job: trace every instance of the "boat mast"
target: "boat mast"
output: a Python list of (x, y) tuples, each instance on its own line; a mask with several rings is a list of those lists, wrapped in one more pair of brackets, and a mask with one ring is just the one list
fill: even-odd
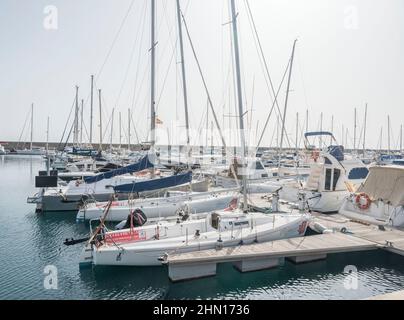
[(299, 114), (297, 111), (296, 116), (296, 133), (295, 140), (296, 138), (295, 143), (295, 152), (297, 155), (298, 149), (298, 134), (299, 118)]
[(75, 109), (74, 126), (73, 143), (76, 147), (78, 143), (78, 124), (79, 110), (78, 93), (78, 89), (80, 88), (76, 85), (75, 105)]
[(400, 154), (402, 151), (402, 142), (403, 138), (402, 140), (403, 136), (403, 126), (401, 123), (400, 128)]
[(246, 180), (247, 164), (245, 160), (247, 155), (245, 145), (244, 126), (243, 115), (244, 117), (243, 108), (242, 92), (241, 81), (240, 64), (239, 49), (238, 37), (237, 22), (237, 17), (235, 5), (235, 0), (230, 0), (231, 4), (232, 23), (233, 37), (234, 54), (236, 70), (236, 79), (238, 104), (239, 118), (240, 135), (242, 160), (242, 165), (245, 171), (243, 172), (242, 177), (243, 204), (243, 211), (247, 212), (248, 208), (247, 199)]
[(93, 126), (93, 98), (94, 80), (94, 75), (91, 75), (91, 87), (90, 104), (90, 135), (89, 139), (90, 145), (92, 144)]
[(113, 132), (114, 116), (114, 107), (112, 110), (111, 122), (111, 126), (110, 141), (110, 151), (112, 154), (112, 148)]
[(343, 145), (345, 149), (344, 140), (344, 126), (342, 123), (342, 133), (341, 137), (342, 141), (341, 140), (342, 147)]
[(99, 130), (100, 134), (99, 141), (99, 150), (102, 151), (102, 112), (101, 95), (101, 89), (98, 90), (99, 96)]
[[(283, 115), (282, 120), (281, 138), (280, 143), (279, 149), (281, 152), (283, 145), (283, 141), (285, 126), (285, 122), (287, 107), (289, 94), (290, 88), (290, 84), (292, 72), (294, 56), (296, 41), (297, 43), (297, 39), (295, 39), (293, 45), (291, 57), (290, 59), (290, 63), (289, 72), (287, 85), (285, 102)], [(278, 159), (278, 166), (280, 166), (280, 156)]]
[(32, 150), (33, 146), (33, 117), (34, 105), (32, 102), (31, 107), (31, 127), (30, 142), (30, 150)]
[(156, 47), (155, 38), (155, 0), (151, 0), (151, 56), (151, 87), (150, 96), (151, 118), (150, 128), (151, 132), (151, 150), (154, 151), (155, 139), (155, 122), (156, 124), (155, 117), (155, 45)]
[(130, 122), (131, 118), (131, 113), (129, 107), (128, 110), (128, 150), (130, 150), (131, 143), (130, 139), (131, 135), (131, 126), (130, 128), (131, 120)]
[(81, 121), (80, 126), (80, 145), (82, 144), (83, 132), (83, 113), (84, 103), (84, 99), (81, 99), (81, 113), (80, 117)]
[(186, 135), (187, 141), (186, 139), (187, 147), (187, 162), (189, 166), (189, 158), (191, 150), (190, 149), (189, 123), (188, 109), (187, 88), (186, 79), (185, 66), (185, 62), (183, 46), (182, 25), (181, 20), (181, 16), (180, 1), (176, 0), (177, 14), (178, 29), (179, 37), (180, 50), (181, 60), (180, 62), (181, 64), (182, 82), (183, 86), (183, 94), (185, 117)]
[(365, 150), (366, 134), (367, 118), (367, 104), (366, 102), (365, 109), (364, 125), (364, 129), (363, 146), (363, 156), (365, 156)]
[(353, 151), (356, 152), (356, 137), (357, 121), (357, 110), (358, 109), (354, 108), (354, 136), (353, 147)]
[[(334, 134), (333, 132), (334, 128), (334, 117), (332, 114), (331, 119), (331, 133)], [(330, 137), (330, 146), (332, 143), (332, 137)]]
[(121, 141), (122, 135), (121, 131), (122, 133), (121, 128), (121, 113), (119, 110), (119, 149), (121, 149)]
[(46, 155), (48, 155), (49, 147), (49, 115), (47, 118), (47, 124), (46, 139)]
[(388, 154), (390, 154), (390, 117), (388, 114)]
[(309, 112), (307, 108), (306, 111), (306, 132), (308, 132), (308, 130), (309, 124), (308, 126), (309, 118)]

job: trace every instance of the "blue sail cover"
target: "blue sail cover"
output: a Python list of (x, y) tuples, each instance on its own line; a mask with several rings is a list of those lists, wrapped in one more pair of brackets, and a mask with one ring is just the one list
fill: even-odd
[(192, 172), (190, 171), (183, 174), (179, 174), (167, 177), (159, 178), (143, 181), (120, 185), (114, 187), (115, 193), (134, 193), (154, 190), (167, 188), (191, 182), (192, 178)]
[(94, 176), (86, 177), (84, 179), (85, 183), (90, 184), (90, 183), (94, 183), (100, 181), (104, 179), (108, 179), (113, 177), (129, 173), (141, 171), (148, 168), (153, 168), (153, 164), (149, 161), (149, 159), (147, 155), (142, 158), (136, 163), (120, 168), (108, 171)]

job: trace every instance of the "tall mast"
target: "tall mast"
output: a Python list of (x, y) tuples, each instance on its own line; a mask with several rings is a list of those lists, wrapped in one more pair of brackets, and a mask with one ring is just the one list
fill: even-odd
[(130, 125), (131, 123), (130, 119), (131, 121), (131, 115), (129, 107), (128, 110), (128, 150), (130, 150), (131, 142), (130, 138), (131, 136), (131, 129)]
[[(332, 114), (331, 119), (331, 133), (334, 134), (333, 132), (334, 130), (334, 117)], [(332, 143), (332, 137), (330, 137), (330, 146)]]
[(78, 92), (79, 87), (76, 85), (75, 106), (75, 110), (74, 127), (73, 144), (77, 146), (78, 142), (78, 136), (79, 124), (78, 126), (79, 111)]
[(49, 147), (49, 115), (47, 118), (47, 124), (46, 139), (46, 155), (48, 155)]
[(34, 105), (32, 102), (31, 107), (31, 127), (30, 142), (30, 150), (32, 150), (33, 146), (33, 115), (34, 109)]
[(357, 110), (358, 109), (354, 108), (354, 134), (353, 149), (354, 153), (356, 150), (356, 137), (357, 121)]
[[(284, 109), (282, 120), (281, 138), (280, 143), (280, 148), (278, 149), (282, 150), (283, 145), (283, 141), (285, 126), (285, 122), (287, 107), (289, 94), (290, 88), (290, 83), (291, 79), (292, 71), (294, 56), (295, 47), (297, 40), (298, 39), (295, 39), (293, 45), (292, 52), (290, 60), (290, 64), (288, 78), (286, 93), (286, 95)], [(280, 165), (280, 156), (279, 159), (278, 165)]]
[(99, 96), (98, 94), (99, 98), (99, 130), (100, 134), (99, 141), (99, 149), (101, 152), (102, 148), (102, 112), (101, 95), (101, 89), (98, 90)]
[(306, 110), (306, 132), (308, 132), (309, 124), (308, 125), (309, 119), (309, 112), (307, 108)]
[(400, 128), (400, 154), (402, 151), (402, 147), (403, 133), (403, 126), (401, 123)]
[(390, 117), (388, 114), (388, 154), (390, 154)]
[(112, 147), (113, 133), (114, 117), (114, 107), (112, 110), (111, 125), (110, 141), (110, 152), (112, 152)]
[(90, 132), (89, 143), (92, 144), (93, 128), (93, 98), (94, 80), (94, 75), (91, 75), (91, 87), (90, 104), (90, 130), (89, 128)]
[(247, 212), (248, 208), (247, 199), (246, 181), (247, 163), (245, 162), (246, 158), (245, 138), (244, 133), (243, 108), (242, 92), (241, 81), (240, 64), (239, 49), (238, 37), (237, 22), (237, 17), (235, 5), (235, 0), (231, 0), (232, 27), (233, 33), (233, 38), (234, 54), (236, 69), (236, 79), (238, 104), (240, 136), (241, 144), (242, 163), (244, 170), (242, 177), (243, 201), (243, 211)]
[[(155, 38), (155, 0), (151, 0), (151, 56), (151, 89), (150, 94), (151, 94), (150, 98), (151, 116), (151, 124), (150, 128), (151, 132), (151, 150), (155, 149), (154, 148), (155, 142), (155, 45), (156, 47)], [(129, 120), (130, 122), (130, 117)]]
[(365, 156), (365, 149), (366, 135), (367, 119), (367, 104), (366, 102), (365, 109), (364, 125), (364, 129), (363, 144), (363, 156)]
[(295, 140), (296, 138), (295, 143), (295, 151), (297, 155), (298, 147), (298, 134), (299, 118), (299, 114), (297, 111), (296, 116), (296, 133)]
[(342, 123), (342, 133), (341, 137), (342, 141), (341, 140), (342, 146), (344, 146), (345, 149), (344, 138), (344, 126)]
[(122, 136), (121, 125), (121, 113), (119, 110), (119, 149), (121, 149), (121, 140)]
[(82, 141), (83, 135), (83, 115), (84, 103), (84, 99), (81, 99), (81, 110), (80, 121), (81, 119), (80, 128), (80, 144), (82, 144), (83, 140)]
[(180, 1), (176, 0), (177, 10), (177, 17), (179, 37), (180, 50), (181, 60), (181, 65), (183, 90), (183, 94), (185, 117), (186, 135), (187, 141), (186, 139), (187, 147), (187, 163), (189, 164), (190, 147), (189, 124), (188, 108), (187, 89), (186, 79), (185, 66), (183, 43), (182, 29), (181, 16)]

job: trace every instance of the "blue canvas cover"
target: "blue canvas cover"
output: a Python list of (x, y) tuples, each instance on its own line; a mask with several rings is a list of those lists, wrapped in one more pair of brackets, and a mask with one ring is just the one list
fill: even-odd
[(167, 188), (191, 182), (192, 178), (192, 172), (190, 171), (185, 173), (166, 177), (137, 182), (115, 186), (114, 189), (116, 193), (137, 193), (139, 192), (155, 190)]
[(124, 167), (113, 170), (108, 171), (94, 176), (84, 178), (85, 183), (90, 184), (90, 183), (94, 183), (100, 181), (104, 179), (108, 179), (113, 177), (129, 173), (141, 171), (148, 168), (152, 168), (154, 166), (153, 165), (150, 161), (147, 155), (146, 155), (137, 162)]

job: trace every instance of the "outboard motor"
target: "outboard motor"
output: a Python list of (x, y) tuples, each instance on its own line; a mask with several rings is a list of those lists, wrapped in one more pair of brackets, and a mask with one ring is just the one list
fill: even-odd
[(124, 220), (117, 225), (116, 225), (115, 229), (119, 230), (122, 229), (126, 229), (131, 227), (131, 220), (133, 224), (133, 227), (138, 227), (142, 226), (147, 222), (147, 218), (143, 211), (139, 209), (134, 209), (136, 210), (131, 211), (126, 220)]

